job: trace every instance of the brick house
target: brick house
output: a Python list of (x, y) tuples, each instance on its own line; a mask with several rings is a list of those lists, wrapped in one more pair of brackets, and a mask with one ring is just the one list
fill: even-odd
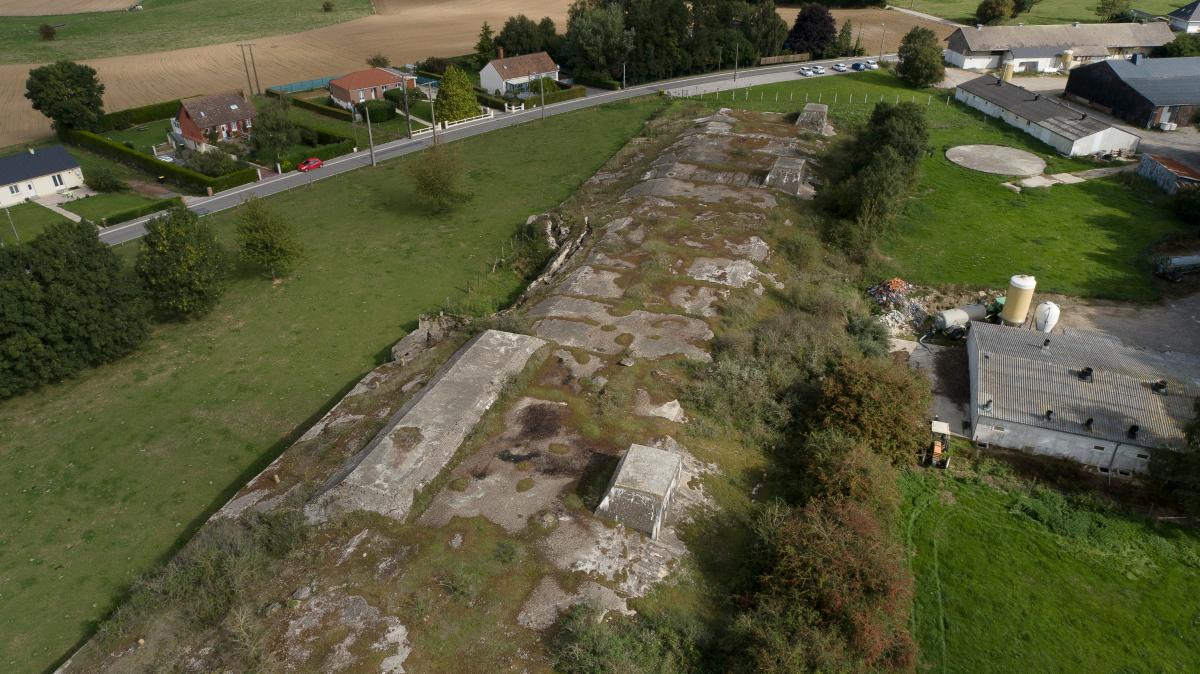
[(354, 72), (329, 82), (330, 97), (336, 105), (345, 109), (352, 110), (361, 103), (372, 100), (382, 100), (386, 91), (403, 87), (410, 88), (415, 87), (415, 77), (402, 75), (385, 68), (373, 68)]
[(180, 108), (172, 122), (172, 128), (176, 142), (201, 153), (213, 148), (210, 140), (225, 141), (248, 134), (256, 114), (256, 109), (240, 91), (204, 96), (182, 99)]

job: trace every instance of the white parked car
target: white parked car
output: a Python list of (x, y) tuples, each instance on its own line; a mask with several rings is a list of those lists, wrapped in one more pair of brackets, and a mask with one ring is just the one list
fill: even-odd
[(834, 70), (838, 72), (848, 72), (848, 66), (844, 63), (838, 63), (833, 66)]
[(816, 74), (814, 70), (806, 67), (800, 69), (799, 73), (804, 77), (811, 77)]
[(825, 67), (817, 65), (812, 67), (812, 72), (819, 75), (826, 73)]
[(155, 158), (165, 163), (175, 163), (175, 158), (171, 155), (162, 155)]
[(874, 60), (867, 60), (866, 64), (868, 68), (873, 70), (879, 68), (879, 64)]

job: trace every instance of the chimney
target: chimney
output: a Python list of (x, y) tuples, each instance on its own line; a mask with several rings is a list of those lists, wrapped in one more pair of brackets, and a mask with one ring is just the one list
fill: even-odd
[(1140, 428), (1137, 424), (1132, 424), (1127, 431), (1127, 435), (1129, 439), (1136, 439)]
[(1072, 23), (1073, 27), (1077, 27), (1080, 26), (1080, 22), (1079, 21), (1075, 21)]
[(1078, 375), (1079, 379), (1086, 382), (1093, 382), (1093, 377), (1094, 371), (1092, 367), (1088, 366), (1083, 368)]
[(1081, 115), (1080, 120), (1084, 120), (1088, 119), (1088, 117), (1087, 113), (1081, 113)]
[(505, 52), (504, 47), (500, 46), (498, 48), (498, 58), (500, 59), (504, 59), (505, 57)]
[(1168, 385), (1166, 380), (1161, 380), (1152, 383), (1151, 386), (1152, 392), (1161, 395), (1166, 395), (1168, 392)]
[(975, 24), (976, 30), (982, 30), (983, 26), (982, 24)]
[(1045, 413), (1045, 420), (1048, 422), (1053, 422), (1055, 414), (1053, 410), (1047, 410)]
[(1094, 422), (1094, 418), (1088, 417), (1084, 423), (1085, 429), (1090, 432), (1093, 430)]
[(35, 153), (35, 149), (32, 147), (28, 147), (30, 148), (27, 148), (30, 155), (34, 155)]
[[(1031, 100), (1036, 101), (1040, 100), (1040, 95), (1039, 93), (1035, 93), (1033, 99)], [(1046, 340), (1048, 346), (1048, 344), (1049, 340)]]
[(1134, 66), (1138, 66), (1142, 65), (1145, 60), (1145, 54), (1137, 53), (1132, 56), (1131, 60)]

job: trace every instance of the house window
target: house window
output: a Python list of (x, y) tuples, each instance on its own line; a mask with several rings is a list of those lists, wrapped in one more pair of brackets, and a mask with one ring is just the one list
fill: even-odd
[(59, 187), (63, 186), (64, 182), (60, 174), (55, 174), (52, 178), (52, 182), (55, 187)]
[(1006, 432), (1006, 428), (1002, 426), (995, 426), (994, 425), (993, 430), (1001, 433)]
[(1141, 453), (1137, 453), (1139, 454), (1136, 454), (1137, 458), (1142, 459), (1148, 459), (1150, 458), (1148, 454)]
[(9, 193), (14, 195), (19, 193), (19, 186), (14, 184), (9, 186)]
[(361, 102), (365, 101), (365, 94), (364, 90), (360, 90), (358, 91), (359, 101)]

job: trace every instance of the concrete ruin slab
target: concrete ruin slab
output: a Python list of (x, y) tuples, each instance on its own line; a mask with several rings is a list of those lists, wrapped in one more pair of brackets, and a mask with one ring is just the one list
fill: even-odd
[(745, 205), (769, 210), (775, 208), (778, 203), (774, 196), (759, 189), (733, 187), (716, 184), (706, 184), (700, 185), (686, 181), (670, 178), (658, 178), (644, 181), (632, 187), (625, 193), (624, 198), (642, 197), (649, 196), (664, 198), (682, 198), (696, 200), (707, 203), (715, 203), (728, 200)]
[(1019, 185), (1025, 188), (1034, 188), (1049, 187), (1058, 184), (1060, 182), (1051, 176), (1041, 175), (1037, 175), (1020, 180)]
[(796, 119), (796, 127), (803, 132), (821, 134), (825, 134), (828, 123), (828, 105), (819, 103), (806, 103), (803, 109)]
[[(697, 319), (671, 314), (661, 314), (639, 310), (624, 316), (613, 316), (608, 305), (585, 299), (550, 296), (528, 311), (529, 318), (542, 318), (534, 326), (534, 331), (538, 336), (563, 345), (612, 356), (627, 351), (634, 357), (655, 359), (673, 355), (681, 355), (706, 362), (712, 359), (710, 354), (696, 343), (711, 341), (713, 334), (711, 328), (705, 323)], [(632, 338), (627, 347), (619, 343), (617, 338), (625, 333)]]
[(686, 423), (687, 418), (678, 400), (672, 400), (660, 405), (655, 405), (647, 391), (639, 388), (636, 395), (634, 411), (640, 416), (663, 418), (678, 423)]
[(381, 432), (341, 471), (328, 482), (325, 490), (304, 509), (311, 520), (321, 520), (336, 512), (368, 510), (401, 520), (408, 515), (414, 493), (440, 473), (470, 431), (495, 402), (508, 379), (521, 371), (546, 341), (535, 337), (490, 330), (477, 336), (461, 348), (438, 372), (422, 390), (396, 413)]
[(763, 182), (764, 186), (797, 196), (803, 194), (807, 186), (805, 181), (806, 175), (806, 160), (798, 157), (778, 157)]
[(679, 454), (633, 443), (622, 458), (605, 495), (596, 510), (597, 516), (613, 520), (627, 527), (649, 535), (653, 539), (657, 539), (662, 523), (682, 473), (682, 462)]
[(771, 250), (769, 246), (764, 240), (757, 236), (751, 236), (746, 242), (739, 244), (727, 241), (725, 243), (726, 248), (736, 255), (750, 260), (759, 263), (765, 262), (770, 256)]
[(1085, 178), (1080, 177), (1070, 173), (1057, 173), (1055, 174), (1051, 174), (1050, 177), (1062, 184), (1078, 184), (1086, 181)]
[(575, 593), (568, 593), (550, 576), (545, 576), (525, 599), (517, 618), (517, 623), (527, 628), (541, 631), (550, 628), (557, 620), (559, 615), (575, 604), (590, 602), (598, 606), (604, 611), (617, 611), (626, 615), (633, 615), (635, 612), (627, 608), (625, 600), (612, 589), (591, 581), (584, 582)]
[(742, 288), (756, 283), (760, 272), (755, 265), (746, 260), (732, 260), (724, 258), (717, 258), (699, 257), (694, 260), (686, 273), (689, 277), (702, 281), (710, 282), (737, 288)]
[(690, 314), (703, 317), (709, 317), (716, 316), (718, 312), (715, 303), (728, 297), (729, 291), (705, 286), (678, 285), (670, 293), (668, 300), (673, 306), (680, 308)]
[(948, 160), (965, 168), (986, 173), (1013, 176), (1037, 176), (1045, 170), (1046, 162), (1033, 153), (1008, 146), (979, 144), (952, 147), (944, 153)]

